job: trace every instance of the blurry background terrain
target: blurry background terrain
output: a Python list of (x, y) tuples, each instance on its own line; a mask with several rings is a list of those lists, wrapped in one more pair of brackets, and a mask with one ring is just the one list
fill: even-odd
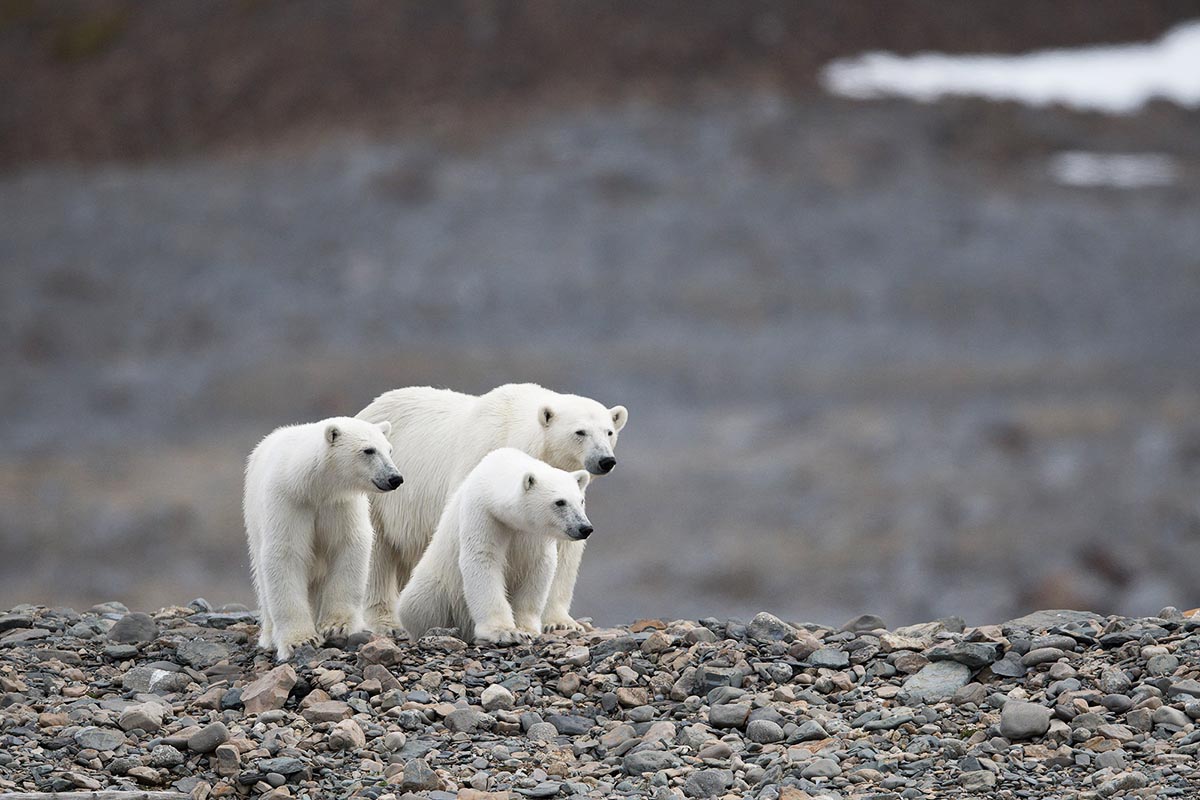
[[(775, 613), (832, 623), (869, 610), (896, 624), (956, 613), (977, 624), (1052, 605), (1137, 614), (1200, 603), (1200, 110), (1158, 101), (1122, 117), (975, 99), (850, 101), (823, 92), (819, 74), (829, 61), (870, 50), (1016, 53), (1041, 48), (1149, 40), (1200, 14), (1197, 2), (984, 2), (429, 2), (0, 2), (0, 608), (22, 602), (85, 606), (111, 598), (150, 608), (203, 596), (216, 603), (251, 601), (240, 513), (242, 460), (275, 425), (356, 412), (380, 391), (426, 383), (474, 392), (525, 379), (630, 407), (616, 470), (589, 493), (595, 525), (574, 609), (608, 623), (637, 618)], [(1052, 166), (1071, 151), (1150, 153), (1170, 160), (1170, 179), (1125, 188), (1066, 184)]]

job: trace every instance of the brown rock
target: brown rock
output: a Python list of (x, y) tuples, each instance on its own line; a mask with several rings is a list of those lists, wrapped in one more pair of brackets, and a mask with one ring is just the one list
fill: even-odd
[(662, 620), (652, 619), (642, 619), (634, 622), (630, 627), (631, 633), (636, 633), (648, 630), (660, 630), (665, 629), (666, 625)]
[(241, 768), (241, 762), (240, 751), (235, 745), (227, 743), (219, 746), (215, 750), (217, 774), (226, 777), (236, 777)]
[(354, 713), (346, 702), (329, 700), (315, 703), (303, 712), (303, 717), (311, 723), (332, 722), (348, 719)]
[(128, 769), (126, 774), (135, 778), (138, 782), (153, 785), (159, 785), (162, 781), (162, 777), (157, 770), (147, 766), (136, 766)]
[(397, 664), (402, 660), (403, 650), (390, 639), (381, 637), (372, 640), (359, 648), (358, 652), (360, 663), (365, 664), (377, 664), (385, 666), (392, 666)]
[(290, 692), (297, 682), (297, 675), (291, 665), (285, 664), (276, 667), (255, 680), (244, 689), (241, 697), (244, 709), (247, 714), (257, 714), (265, 711), (283, 708)]
[(215, 710), (219, 708), (221, 699), (228, 690), (228, 687), (222, 683), (213, 685), (200, 695), (190, 702), (191, 707), (200, 709)]
[(371, 680), (379, 682), (382, 691), (398, 690), (402, 688), (400, 681), (396, 678), (387, 667), (379, 664), (371, 664), (364, 667), (363, 672), (364, 681)]
[(617, 699), (619, 704), (623, 707), (630, 708), (645, 705), (649, 702), (648, 692), (645, 688), (637, 687), (621, 687), (616, 690)]
[(328, 744), (331, 749), (338, 750), (356, 750), (365, 746), (366, 742), (365, 734), (357, 722), (351, 719), (344, 719), (335, 725), (328, 738)]

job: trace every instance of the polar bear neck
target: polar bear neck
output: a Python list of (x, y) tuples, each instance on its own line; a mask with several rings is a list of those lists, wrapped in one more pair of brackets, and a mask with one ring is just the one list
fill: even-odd
[(546, 460), (547, 443), (546, 430), (537, 420), (539, 407), (553, 402), (556, 394), (535, 384), (510, 384), (498, 388), (484, 396), (492, 401), (482, 405), (490, 423), (489, 428), (496, 431), (497, 435), (488, 450), (504, 447), (512, 447), (540, 460)]

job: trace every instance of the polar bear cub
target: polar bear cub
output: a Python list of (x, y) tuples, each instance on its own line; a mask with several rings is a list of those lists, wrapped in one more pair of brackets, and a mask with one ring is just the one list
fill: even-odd
[[(566, 472), (584, 469), (594, 476), (609, 474), (617, 463), (614, 450), (629, 413), (623, 405), (607, 407), (590, 398), (555, 392), (534, 384), (506, 384), (479, 396), (428, 387), (409, 387), (383, 393), (357, 416), (363, 420), (391, 423), (390, 441), (405, 457), (405, 471), (413, 485), (400, 496), (373, 497), (370, 506), (376, 536), (367, 591), (368, 623), (375, 632), (385, 633), (399, 626), (395, 617), (396, 599), (432, 538), (449, 496), (485, 455), (499, 448), (513, 447)], [(558, 543), (557, 568), (543, 622), (547, 630), (583, 630), (569, 612), (585, 544), (581, 540)]]
[(584, 509), (584, 491), (591, 477), (586, 470), (566, 473), (513, 448), (500, 448), (486, 455), (450, 496), (430, 544), (400, 596), (398, 610), (401, 623), (414, 640), (433, 627), (458, 627), (464, 639), (484, 643), (507, 644), (530, 640), (542, 632), (543, 617), (558, 561), (557, 543), (586, 540), (593, 530)]
[(243, 506), (253, 581), (262, 617), (259, 647), (274, 648), (280, 661), (291, 657), (294, 646), (363, 630), (363, 601), (373, 536), (366, 492), (391, 492), (404, 482), (391, 458), (390, 426), (340, 416), (314, 423), (281, 427), (260, 441), (247, 460)]

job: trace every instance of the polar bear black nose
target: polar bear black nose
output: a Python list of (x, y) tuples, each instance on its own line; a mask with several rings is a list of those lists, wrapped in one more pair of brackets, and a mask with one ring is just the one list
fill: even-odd
[(578, 538), (582, 540), (582, 539), (586, 539), (590, 536), (594, 529), (591, 525), (581, 525), (578, 530)]
[(404, 482), (402, 476), (397, 473), (388, 478), (387, 482), (389, 486), (393, 490), (400, 486)]
[(608, 473), (614, 468), (617, 462), (614, 457), (609, 456), (601, 458), (598, 462), (598, 466), (603, 473)]

